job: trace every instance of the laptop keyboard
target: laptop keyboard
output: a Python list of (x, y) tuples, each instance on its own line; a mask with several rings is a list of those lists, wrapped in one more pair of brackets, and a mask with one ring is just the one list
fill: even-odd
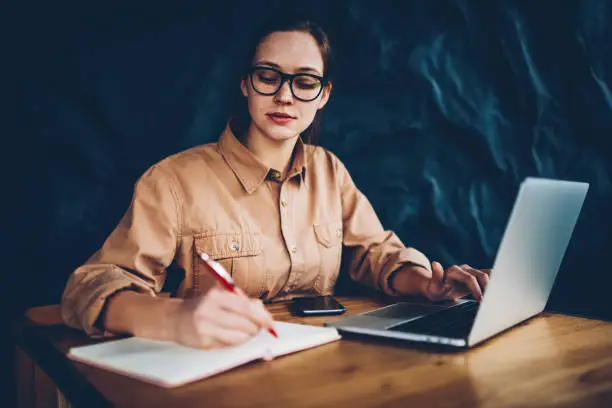
[(390, 327), (388, 330), (431, 335), (452, 338), (465, 338), (468, 336), (475, 319), (476, 314), (480, 305), (476, 302), (466, 302), (459, 305), (430, 314), (418, 319)]

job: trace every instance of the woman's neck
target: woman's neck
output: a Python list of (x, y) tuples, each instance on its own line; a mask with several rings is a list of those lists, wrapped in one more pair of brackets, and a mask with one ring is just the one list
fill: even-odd
[(263, 134), (264, 133), (251, 122), (244, 140), (247, 148), (267, 166), (281, 172), (283, 179), (286, 174), (291, 163), (292, 154), (297, 140), (297, 134), (294, 138), (282, 140), (275, 140)]

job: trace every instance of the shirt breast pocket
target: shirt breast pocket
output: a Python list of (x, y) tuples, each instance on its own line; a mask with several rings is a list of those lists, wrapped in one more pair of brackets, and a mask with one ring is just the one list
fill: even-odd
[(218, 262), (230, 273), (236, 286), (240, 288), (251, 297), (258, 297), (263, 292), (265, 285), (262, 262), (262, 254), (260, 234), (249, 232), (213, 232), (194, 235), (194, 263), (197, 267), (194, 272), (194, 290), (198, 293), (198, 282), (201, 274), (209, 273), (204, 264), (199, 258), (199, 253), (205, 253)]
[(342, 221), (334, 221), (313, 225), (314, 233), (317, 241), (320, 258), (319, 272), (315, 280), (314, 287), (317, 292), (322, 295), (333, 294), (333, 287), (337, 279), (340, 267), (342, 249), (343, 227)]

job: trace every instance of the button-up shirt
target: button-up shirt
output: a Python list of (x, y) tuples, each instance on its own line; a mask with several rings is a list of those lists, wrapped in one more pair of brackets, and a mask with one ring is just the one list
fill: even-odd
[(217, 142), (196, 147), (166, 158), (146, 171), (136, 183), (131, 204), (121, 221), (102, 246), (90, 259), (71, 274), (62, 298), (62, 315), (67, 324), (84, 330), (92, 336), (104, 336), (104, 330), (95, 324), (107, 298), (121, 289), (130, 289), (156, 296), (162, 290), (170, 264), (185, 275), (176, 295), (183, 297), (202, 295), (216, 283), (197, 255), (202, 251), (222, 264), (232, 276), (236, 285), (249, 295), (266, 301), (287, 299), (296, 296), (331, 295), (338, 276), (343, 251), (349, 251), (347, 270), (353, 280), (395, 295), (389, 284), (389, 276), (408, 262), (429, 268), (429, 260), (416, 249), (405, 247), (394, 232), (385, 231), (366, 197), (358, 190), (342, 162), (332, 153), (323, 148), (305, 144), (298, 138), (287, 175), (283, 180), (280, 172), (265, 165), (235, 137), (228, 123)]

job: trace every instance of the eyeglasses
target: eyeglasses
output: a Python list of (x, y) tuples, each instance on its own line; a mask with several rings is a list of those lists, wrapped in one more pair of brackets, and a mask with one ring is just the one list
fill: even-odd
[(327, 78), (311, 74), (304, 73), (296, 74), (286, 74), (276, 69), (267, 67), (257, 66), (250, 67), (250, 80), (253, 88), (257, 93), (268, 96), (276, 94), (280, 89), (285, 81), (289, 81), (290, 89), (293, 96), (297, 99), (304, 102), (309, 102), (315, 100), (320, 94), (323, 88), (327, 83)]

